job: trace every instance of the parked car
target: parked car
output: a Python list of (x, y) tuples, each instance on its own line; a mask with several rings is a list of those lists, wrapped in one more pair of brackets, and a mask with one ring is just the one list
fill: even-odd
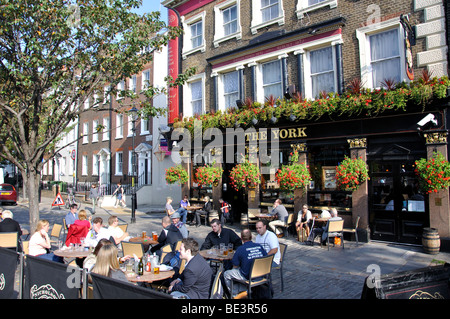
[(17, 193), (13, 185), (9, 184), (0, 184), (0, 203), (10, 203), (15, 205), (17, 202)]

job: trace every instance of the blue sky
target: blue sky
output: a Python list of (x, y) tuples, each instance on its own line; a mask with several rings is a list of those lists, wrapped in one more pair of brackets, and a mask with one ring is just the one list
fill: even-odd
[(142, 5), (139, 10), (136, 11), (140, 13), (145, 13), (155, 11), (161, 11), (161, 20), (165, 21), (167, 24), (168, 19), (167, 18), (167, 8), (163, 7), (160, 3), (160, 0), (142, 0)]

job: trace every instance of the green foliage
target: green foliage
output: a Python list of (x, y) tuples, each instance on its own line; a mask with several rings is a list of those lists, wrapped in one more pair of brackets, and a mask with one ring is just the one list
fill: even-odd
[(438, 190), (443, 189), (447, 189), (450, 185), (450, 164), (440, 152), (433, 152), (433, 156), (429, 160), (423, 158), (415, 162), (416, 167), (415, 170), (416, 175), (418, 175), (419, 179), (420, 186), (422, 190), (429, 194), (433, 192), (437, 193)]
[(165, 178), (167, 183), (170, 184), (179, 183), (180, 185), (188, 182), (188, 174), (186, 170), (181, 166), (183, 165), (177, 165), (177, 166), (166, 169)]
[(287, 191), (294, 191), (295, 189), (299, 189), (306, 190), (306, 188), (312, 180), (309, 171), (308, 166), (304, 163), (298, 163), (299, 156), (297, 151), (295, 151), (289, 155), (291, 155), (291, 163), (288, 165), (283, 165), (282, 168), (277, 171), (276, 176), (277, 181), (279, 184), (281, 189)]
[(231, 170), (229, 175), (232, 187), (237, 191), (241, 189), (251, 188), (255, 188), (259, 184), (261, 183), (261, 175), (258, 167), (254, 164), (249, 162), (248, 157), (245, 157), (243, 163), (237, 165)]
[(367, 164), (360, 158), (352, 159), (345, 156), (345, 158), (336, 168), (336, 180), (338, 188), (342, 190), (349, 191), (353, 191), (357, 190), (362, 183), (369, 179), (368, 170)]

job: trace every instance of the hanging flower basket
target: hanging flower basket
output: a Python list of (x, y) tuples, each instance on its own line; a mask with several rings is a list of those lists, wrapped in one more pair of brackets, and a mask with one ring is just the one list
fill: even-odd
[(362, 183), (369, 179), (368, 171), (368, 167), (364, 160), (360, 158), (354, 159), (348, 158), (346, 155), (344, 161), (339, 164), (336, 168), (336, 177), (337, 187), (342, 190), (347, 191), (356, 191)]
[(202, 166), (197, 168), (195, 175), (195, 179), (198, 184), (199, 187), (206, 186), (210, 186), (221, 179), (222, 177), (223, 170), (221, 167), (217, 167), (213, 166), (214, 164), (212, 165)]
[(433, 152), (433, 156), (428, 160), (423, 158), (415, 162), (416, 165), (415, 172), (417, 176), (418, 174), (420, 186), (422, 190), (429, 194), (433, 192), (437, 193), (438, 190), (443, 189), (448, 189), (450, 185), (450, 164), (440, 152)]
[(256, 165), (249, 162), (247, 157), (245, 158), (243, 163), (237, 165), (231, 170), (230, 174), (231, 186), (237, 191), (241, 189), (252, 188), (256, 188), (257, 185), (261, 183), (261, 175), (259, 169)]
[(173, 184), (178, 182), (180, 185), (188, 182), (188, 172), (181, 166), (183, 165), (177, 165), (177, 166), (166, 169), (165, 178), (167, 183), (169, 184)]
[(305, 163), (298, 163), (299, 156), (297, 151), (294, 151), (294, 153), (291, 153), (291, 165), (283, 165), (281, 169), (278, 170), (275, 177), (280, 186), (280, 190), (293, 191), (299, 189), (305, 190), (311, 181), (311, 176), (308, 167)]

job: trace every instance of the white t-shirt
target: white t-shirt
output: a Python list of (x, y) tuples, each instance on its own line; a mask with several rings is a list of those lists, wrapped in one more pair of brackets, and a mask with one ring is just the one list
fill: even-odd
[(42, 246), (43, 243), (44, 245), (46, 241), (42, 236), (40, 232), (35, 232), (31, 237), (29, 243), (29, 255), (34, 256), (42, 255), (43, 254), (47, 254), (47, 250)]
[(258, 234), (256, 238), (255, 242), (261, 244), (267, 253), (274, 248), (277, 248), (277, 252), (275, 253), (273, 261), (278, 264), (280, 263), (280, 259), (281, 257), (279, 244), (278, 239), (274, 233), (270, 231), (266, 230), (266, 231), (262, 236)]
[[(119, 227), (109, 226), (108, 229), (110, 236), (113, 236), (115, 238), (119, 238), (123, 236), (124, 235), (124, 231)], [(128, 241), (130, 238), (130, 236), (128, 236), (124, 238), (123, 241)]]
[(107, 239), (109, 240), (111, 236), (110, 231), (106, 228), (102, 227), (98, 233), (94, 230), (94, 228), (91, 229), (86, 236), (85, 241), (85, 246), (96, 247), (100, 239)]

